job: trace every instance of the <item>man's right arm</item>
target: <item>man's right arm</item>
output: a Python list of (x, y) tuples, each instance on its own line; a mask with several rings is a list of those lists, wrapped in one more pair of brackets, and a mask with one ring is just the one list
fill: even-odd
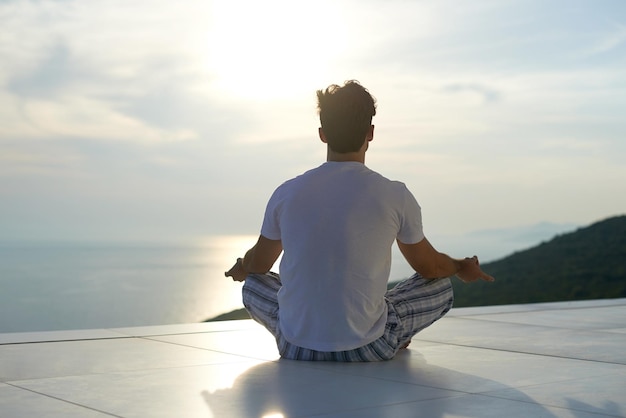
[(279, 240), (271, 240), (260, 234), (257, 242), (252, 248), (248, 250), (243, 258), (238, 258), (234, 266), (229, 271), (225, 272), (225, 277), (232, 277), (234, 281), (244, 281), (249, 273), (258, 273), (263, 274), (267, 273), (276, 261), (282, 251), (282, 242)]
[(476, 256), (463, 259), (455, 259), (443, 253), (438, 252), (425, 237), (420, 242), (413, 244), (405, 244), (398, 240), (397, 241), (399, 249), (411, 267), (423, 277), (427, 279), (450, 277), (455, 275), (464, 282), (473, 282), (478, 280), (482, 280), (491, 282), (495, 279), (481, 270), (478, 260)]

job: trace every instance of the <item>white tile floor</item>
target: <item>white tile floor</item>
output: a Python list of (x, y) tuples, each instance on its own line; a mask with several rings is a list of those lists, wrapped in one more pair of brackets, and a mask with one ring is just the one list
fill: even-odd
[(356, 417), (507, 417), (626, 417), (626, 299), (609, 300), (457, 309), (415, 338), (409, 349), (390, 362), (362, 364), (314, 363), (279, 360), (272, 338), (257, 324), (247, 321), (115, 329), (9, 334), (0, 334), (0, 418), (35, 417)]

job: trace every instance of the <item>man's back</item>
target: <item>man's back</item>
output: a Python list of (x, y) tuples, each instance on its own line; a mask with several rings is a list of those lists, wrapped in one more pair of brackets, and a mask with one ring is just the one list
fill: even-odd
[[(245, 281), (242, 292), (244, 305), (253, 319), (264, 325), (275, 336), (281, 357), (295, 360), (378, 361), (392, 359), (399, 349), (405, 348), (415, 334), (444, 316), (452, 308), (453, 294), (449, 277), (455, 275), (462, 281), (495, 280), (480, 269), (477, 256), (455, 259), (435, 250), (423, 234), (420, 209), (415, 199), (403, 184), (391, 181), (364, 167), (365, 156), (374, 137), (372, 117), (376, 115), (376, 102), (369, 92), (354, 79), (341, 86), (334, 84), (317, 92), (320, 119), (319, 138), (326, 145), (327, 163), (283, 184), (277, 189), (268, 203), (260, 236), (256, 244), (224, 274), (236, 281)], [(394, 239), (416, 274), (385, 292), (390, 269), (391, 249)], [(283, 252), (280, 276), (268, 271)]]
[(284, 251), (280, 267), (282, 286), (277, 298), (281, 307), (280, 327), (286, 339), (297, 345), (322, 351), (340, 351), (362, 346), (378, 338), (383, 332), (387, 312), (384, 299), (391, 261), (391, 247), (396, 237), (407, 243), (420, 241), (423, 237), (419, 207), (413, 197), (402, 183), (390, 181), (359, 162), (327, 162), (321, 166), (283, 184), (270, 199), (261, 234), (270, 239), (281, 239)]

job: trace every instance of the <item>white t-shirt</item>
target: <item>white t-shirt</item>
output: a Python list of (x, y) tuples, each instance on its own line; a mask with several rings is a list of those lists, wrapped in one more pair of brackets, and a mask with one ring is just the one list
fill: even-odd
[(387, 308), (384, 298), (391, 267), (391, 248), (396, 239), (407, 244), (417, 243), (424, 238), (420, 208), (414, 197), (403, 183), (389, 180), (358, 162), (326, 162), (320, 166), (284, 183), (276, 189), (268, 203), (261, 232), (268, 239), (281, 240), (284, 251), (280, 266), (282, 287), (278, 293), (280, 330), (287, 341), (298, 346), (319, 351), (340, 351), (353, 349), (368, 344), (383, 335), (387, 316)]

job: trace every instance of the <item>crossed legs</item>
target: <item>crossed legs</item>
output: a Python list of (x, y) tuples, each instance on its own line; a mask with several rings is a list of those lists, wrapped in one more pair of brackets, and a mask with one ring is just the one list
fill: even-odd
[(271, 272), (267, 274), (251, 274), (246, 278), (243, 288), (243, 303), (252, 318), (264, 326), (275, 336), (281, 355), (286, 358), (309, 360), (358, 361), (374, 361), (387, 360), (393, 357), (399, 349), (406, 348), (414, 335), (444, 316), (451, 309), (453, 302), (452, 286), (449, 279), (424, 279), (417, 273), (389, 290), (385, 296), (388, 306), (388, 321), (384, 335), (377, 340), (363, 347), (343, 352), (320, 352), (292, 345), (282, 337), (278, 324), (279, 308), (277, 300), (277, 293), (281, 286), (279, 274)]

